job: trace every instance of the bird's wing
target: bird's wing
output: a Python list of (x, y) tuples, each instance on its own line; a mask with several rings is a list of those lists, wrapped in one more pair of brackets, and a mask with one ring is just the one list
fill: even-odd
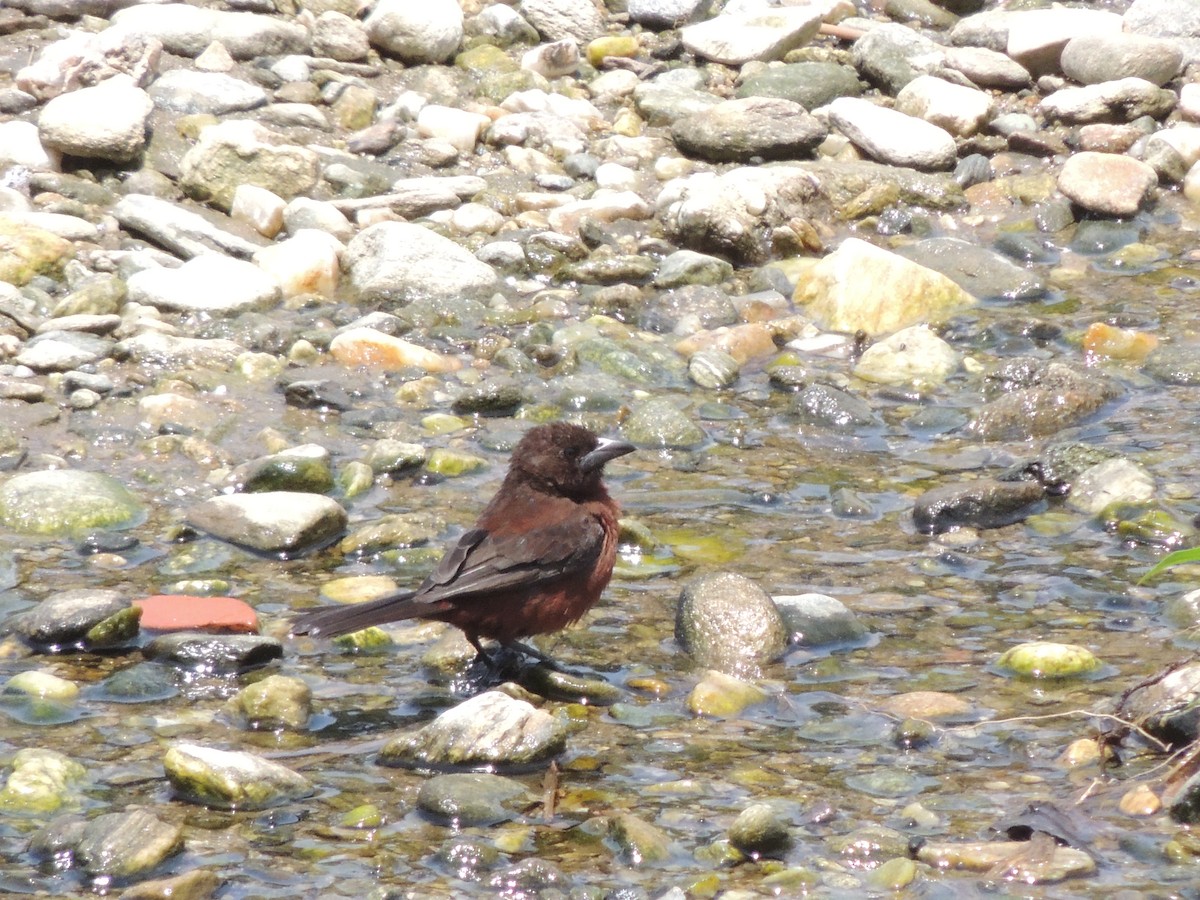
[(595, 517), (589, 515), (568, 518), (555, 524), (521, 532), (494, 533), (477, 527), (465, 533), (416, 592), (415, 599), (427, 602), (463, 598), (499, 591), (533, 587), (569, 575), (589, 570), (601, 555), (605, 535), (603, 527)]

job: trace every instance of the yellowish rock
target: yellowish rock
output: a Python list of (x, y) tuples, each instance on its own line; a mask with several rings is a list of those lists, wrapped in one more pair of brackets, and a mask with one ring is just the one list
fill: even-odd
[(392, 370), (415, 368), (434, 373), (446, 373), (456, 371), (463, 366), (457, 358), (435, 352), (408, 341), (368, 328), (355, 328), (342, 333), (330, 342), (330, 352), (336, 361), (347, 367), (361, 366), (375, 369)]

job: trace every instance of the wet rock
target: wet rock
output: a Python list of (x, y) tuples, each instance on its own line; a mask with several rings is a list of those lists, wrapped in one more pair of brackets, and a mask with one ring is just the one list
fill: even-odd
[(922, 169), (944, 169), (952, 167), (957, 156), (957, 150), (953, 137), (942, 128), (925, 120), (883, 107), (859, 98), (840, 97), (823, 109), (831, 124), (874, 159), (887, 164)]
[(383, 765), (438, 768), (455, 767), (525, 767), (554, 757), (565, 748), (567, 732), (563, 721), (524, 702), (495, 691), (488, 691), (449, 709), (414, 734), (391, 741), (380, 751), (379, 762)]
[(307, 724), (311, 711), (311, 690), (304, 682), (296, 678), (273, 674), (242, 689), (230, 702), (231, 707), (245, 719), (250, 728), (257, 730), (269, 730), (280, 728), (301, 729)]
[(737, 716), (748, 707), (764, 702), (768, 696), (765, 690), (754, 684), (715, 670), (709, 670), (690, 692), (686, 702), (688, 710), (698, 716), (705, 716), (715, 718), (728, 718)]
[(136, 877), (148, 872), (183, 849), (181, 825), (165, 823), (141, 808), (124, 812), (103, 814), (89, 821), (80, 828), (76, 817), (71, 816), (55, 818), (33, 837), (30, 848), (36, 853), (39, 849), (53, 847), (56, 864), (69, 857), (71, 866), (81, 868), (90, 876), (122, 879)]
[(737, 97), (773, 97), (791, 101), (810, 111), (826, 105), (841, 96), (858, 96), (863, 92), (863, 86), (852, 68), (832, 62), (817, 62), (813, 61), (772, 66), (744, 78), (737, 90)]
[(9, 618), (4, 626), (36, 646), (54, 648), (98, 648), (126, 645), (137, 633), (137, 611), (130, 615), (129, 601), (117, 591), (78, 589), (52, 595), (33, 608)]
[(1004, 652), (997, 661), (996, 667), (1022, 678), (1037, 679), (1063, 679), (1084, 676), (1100, 668), (1101, 662), (1086, 648), (1076, 645), (1042, 641), (1023, 643)]
[(480, 456), (447, 448), (436, 448), (428, 453), (425, 463), (425, 470), (449, 478), (459, 477), (483, 470), (487, 467), (488, 461)]
[(264, 664), (283, 655), (282, 645), (277, 639), (256, 635), (214, 635), (197, 632), (176, 632), (157, 637), (142, 650), (147, 659), (165, 662), (182, 669), (210, 674), (224, 674), (238, 672)]
[(625, 439), (638, 446), (648, 448), (691, 449), (704, 444), (707, 439), (705, 432), (684, 412), (676, 407), (670, 399), (659, 397), (644, 401), (636, 406), (622, 425), (621, 430)]
[(153, 332), (146, 332), (120, 342), (114, 348), (114, 356), (119, 360), (182, 368), (201, 368), (211, 365), (227, 369), (244, 350), (231, 341), (185, 338)]
[(1121, 502), (1135, 503), (1151, 499), (1154, 495), (1155, 485), (1154, 479), (1145, 469), (1129, 460), (1118, 458), (1103, 461), (1086, 469), (1073, 480), (1067, 503), (1071, 508), (1093, 515), (1099, 514), (1112, 503)]
[(939, 869), (955, 869), (979, 872), (993, 872), (1003, 865), (1003, 877), (1017, 879), (1029, 885), (1052, 884), (1071, 878), (1092, 875), (1097, 869), (1095, 860), (1082, 850), (1051, 844), (1048, 856), (1030, 853), (1029, 842), (1008, 841), (984, 843), (923, 843), (916, 852), (916, 859)]
[(787, 52), (808, 43), (817, 35), (821, 22), (821, 12), (814, 7), (788, 7), (734, 15), (719, 15), (706, 21), (688, 25), (679, 30), (683, 46), (698, 57), (736, 67), (752, 60), (768, 61), (782, 58)]
[(368, 366), (386, 371), (413, 368), (434, 373), (456, 372), (463, 365), (456, 357), (439, 353), (409, 341), (389, 335), (371, 328), (359, 327), (342, 332), (330, 343), (329, 351), (336, 361), (347, 367)]
[(999, 299), (1018, 301), (1035, 300), (1045, 295), (1047, 286), (1043, 278), (1035, 272), (1015, 264), (984, 247), (954, 238), (930, 238), (902, 248), (898, 252), (907, 259), (943, 274), (979, 300)]
[(1058, 185), (1063, 194), (1086, 210), (1104, 215), (1125, 217), (1134, 215), (1149, 196), (1159, 177), (1149, 165), (1126, 156), (1086, 151), (1075, 154), (1064, 164), (1059, 176)]
[(78, 686), (49, 672), (31, 670), (27, 670), (10, 677), (5, 683), (1, 693), (8, 695), (19, 695), (30, 698), (66, 702), (73, 701), (79, 694)]
[(875, 383), (898, 385), (934, 385), (943, 383), (959, 367), (959, 356), (950, 345), (924, 326), (913, 326), (901, 330), (866, 349), (855, 364), (853, 371), (856, 377)]
[(445, 62), (456, 52), (464, 34), (462, 9), (455, 0), (430, 0), (420, 3), (413, 3), (406, 0), (382, 0), (374, 6), (364, 23), (367, 36), (372, 44), (410, 65), (416, 65)]
[(177, 796), (186, 801), (215, 809), (246, 810), (265, 809), (309, 796), (315, 791), (309, 781), (301, 775), (279, 764), (249, 753), (237, 751), (225, 751), (193, 744), (182, 743), (172, 746), (163, 757), (163, 764), (167, 778)]
[(741, 852), (754, 859), (778, 856), (788, 849), (792, 842), (789, 820), (772, 803), (755, 803), (742, 810), (728, 829), (729, 842)]
[[(735, 323), (738, 319), (737, 311), (728, 293), (718, 288), (698, 285), (691, 285), (666, 291), (649, 299), (641, 309), (640, 325), (648, 330), (663, 333), (690, 334), (703, 329), (710, 329)], [(700, 254), (691, 255), (711, 259)]]
[(1172, 750), (1192, 744), (1200, 735), (1200, 664), (1190, 663), (1153, 677), (1147, 683), (1136, 686), (1123, 697), (1116, 711), (1123, 719), (1137, 724), (1154, 737), (1165, 742)]
[(826, 127), (800, 105), (788, 100), (763, 97), (751, 97), (726, 101), (694, 115), (676, 120), (671, 133), (676, 146), (685, 154), (717, 162), (750, 162), (757, 158), (768, 160), (807, 157), (827, 135)]
[(621, 690), (601, 677), (592, 677), (585, 674), (558, 670), (550, 665), (537, 665), (523, 669), (518, 680), (522, 687), (548, 699), (603, 707), (613, 705), (625, 696)]
[(292, 491), (314, 493), (327, 493), (334, 485), (329, 451), (317, 444), (305, 444), (252, 460), (237, 466), (229, 476), (229, 483), (240, 491), (251, 493), (271, 491)]
[(785, 650), (787, 641), (786, 625), (770, 596), (751, 580), (732, 572), (719, 572), (696, 578), (684, 586), (678, 602), (675, 624), (675, 639), (697, 664), (734, 675), (755, 674), (760, 664), (776, 659)]
[(438, 538), (446, 526), (440, 517), (424, 513), (409, 513), (388, 516), (358, 528), (339, 543), (339, 550), (346, 555), (369, 555), (386, 549), (423, 546)]
[(124, 703), (145, 703), (158, 702), (172, 698), (179, 693), (174, 674), (169, 668), (153, 663), (138, 663), (119, 670), (94, 687), (88, 694), (101, 702)]
[(981, 479), (965, 484), (952, 484), (935, 487), (921, 494), (914, 504), (913, 519), (918, 531), (928, 534), (940, 534), (960, 527), (997, 528), (1020, 522), (1046, 507), (1046, 491), (1041, 483), (1031, 480), (1001, 481), (991, 479)]
[(121, 894), (122, 900), (210, 900), (223, 885), (222, 879), (215, 873), (207, 870), (197, 869), (183, 874), (167, 878), (142, 881), (123, 890)]
[(423, 782), (417, 797), (417, 806), (437, 820), (456, 828), (480, 826), (489, 827), (515, 818), (535, 799), (529, 790), (521, 783), (506, 777), (483, 773), (438, 774)]
[(688, 368), (689, 379), (702, 388), (713, 390), (729, 387), (737, 380), (740, 367), (736, 358), (720, 349), (710, 349), (697, 352), (689, 359)]
[(1118, 390), (1112, 382), (1094, 374), (1084, 375), (1061, 363), (1036, 366), (1012, 383), (1014, 389), (981, 407), (966, 428), (966, 432), (982, 440), (1017, 440), (1050, 435), (1085, 419), (1117, 396)]
[(1178, 514), (1155, 503), (1145, 502), (1125, 502), (1117, 501), (1106, 506), (1098, 516), (1105, 530), (1114, 533), (1124, 542), (1169, 548), (1194, 544), (1196, 529), (1192, 523), (1181, 518)]
[(790, 408), (802, 428), (810, 427), (840, 435), (853, 435), (867, 429), (877, 428), (881, 423), (877, 415), (867, 402), (844, 391), (825, 384), (811, 384), (806, 386), (794, 396)]
[(955, 695), (937, 691), (914, 691), (889, 697), (880, 705), (883, 710), (894, 716), (907, 719), (963, 721), (972, 711), (971, 704)]
[(12, 477), (0, 487), (0, 524), (20, 533), (60, 536), (68, 536), (89, 531), (127, 527), (138, 524), (145, 514), (141, 504), (124, 486), (110, 476), (98, 473), (60, 469), (26, 473)]
[(806, 313), (825, 328), (850, 333), (862, 330), (872, 335), (883, 335), (911, 325), (936, 322), (976, 303), (970, 295), (944, 275), (855, 238), (848, 238), (836, 250), (811, 266), (793, 299), (804, 306)]
[(505, 416), (513, 414), (524, 400), (524, 393), (518, 384), (510, 380), (493, 378), (465, 390), (455, 398), (452, 407), (455, 413), (469, 415), (475, 414), (487, 416)]
[(386, 299), (399, 304), (415, 297), (437, 297), (478, 296), (494, 289), (497, 279), (495, 272), (459, 245), (419, 225), (396, 222), (381, 222), (362, 231), (349, 242), (342, 262), (349, 273), (353, 284), (366, 298)]
[(664, 862), (671, 856), (671, 843), (669, 837), (661, 829), (631, 813), (621, 813), (610, 818), (608, 824), (608, 834), (616, 844), (625, 860), (633, 866)]
[(773, 598), (788, 631), (790, 644), (808, 647), (816, 647), (840, 644), (862, 644), (869, 638), (869, 631), (846, 605), (835, 598), (820, 593), (807, 593), (796, 595), (778, 595)]
[(0, 791), (0, 808), (16, 813), (51, 813), (68, 804), (73, 805), (78, 801), (78, 788), (87, 776), (84, 767), (58, 751), (41, 748), (25, 748), (17, 751), (11, 759), (11, 768), (4, 786)]
[(187, 523), (219, 539), (265, 553), (295, 554), (308, 551), (326, 544), (344, 531), (348, 520), (347, 512), (340, 504), (330, 498), (319, 495), (290, 491), (272, 491), (262, 493), (229, 495), (212, 498), (191, 509), (187, 515)]
[(1149, 353), (1144, 366), (1145, 372), (1165, 384), (1184, 385), (1200, 385), (1200, 354), (1195, 346), (1184, 344), (1164, 344)]

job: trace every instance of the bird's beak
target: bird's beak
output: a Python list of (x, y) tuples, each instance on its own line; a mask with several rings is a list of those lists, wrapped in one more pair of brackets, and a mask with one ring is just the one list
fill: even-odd
[(597, 447), (580, 458), (580, 468), (586, 472), (598, 471), (609, 461), (632, 452), (636, 449), (633, 445), (626, 442), (604, 438), (600, 438)]

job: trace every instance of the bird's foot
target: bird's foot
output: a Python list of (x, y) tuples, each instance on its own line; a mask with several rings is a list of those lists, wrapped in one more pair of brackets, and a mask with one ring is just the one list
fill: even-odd
[(566, 666), (547, 654), (524, 642), (513, 641), (503, 646), (504, 647), (519, 652), (537, 661), (537, 663), (555, 672), (578, 677), (593, 677), (594, 673)]

